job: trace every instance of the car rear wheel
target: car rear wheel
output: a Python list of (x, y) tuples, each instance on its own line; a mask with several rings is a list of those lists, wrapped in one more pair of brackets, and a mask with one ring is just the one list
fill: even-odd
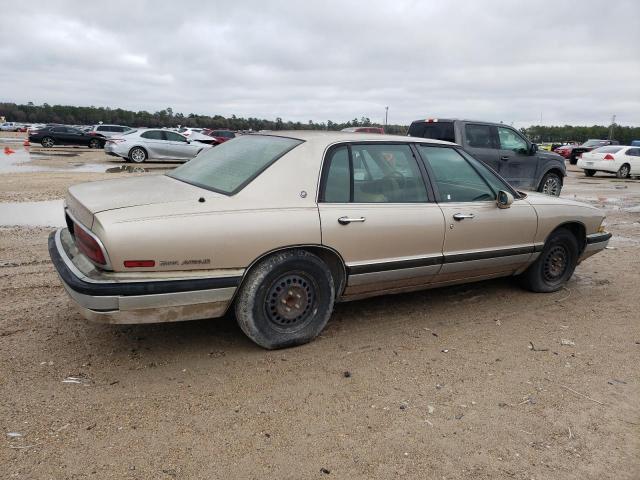
[(41, 145), (45, 148), (51, 148), (54, 146), (55, 142), (52, 137), (44, 137), (41, 141)]
[(571, 154), (570, 157), (570, 164), (573, 165), (577, 164), (577, 162), (578, 158), (576, 154)]
[(597, 170), (585, 169), (584, 172), (587, 177), (593, 177), (595, 175), (596, 171)]
[(534, 292), (553, 292), (562, 288), (572, 275), (577, 264), (578, 256), (578, 241), (572, 232), (564, 228), (560, 228), (551, 234), (546, 243), (542, 252), (536, 260), (520, 277), (521, 284), (526, 288)]
[(129, 151), (129, 159), (134, 162), (136, 163), (140, 163), (144, 162), (147, 158), (147, 154), (145, 150), (139, 147), (135, 147)]
[(96, 138), (89, 140), (89, 148), (95, 149), (102, 148), (102, 142), (98, 139), (94, 139)]
[(630, 168), (629, 164), (624, 163), (616, 173), (617, 178), (628, 178), (630, 175)]
[(559, 196), (561, 192), (562, 186), (562, 181), (559, 175), (555, 173), (550, 172), (545, 174), (540, 184), (538, 191), (548, 195)]
[(335, 290), (332, 275), (327, 265), (318, 256), (303, 250), (292, 250), (273, 254), (263, 260), (250, 271), (244, 281), (235, 303), (235, 310), (238, 323), (243, 332), (258, 345), (268, 349), (278, 349), (303, 344), (312, 340), (322, 331), (331, 315), (335, 297)]

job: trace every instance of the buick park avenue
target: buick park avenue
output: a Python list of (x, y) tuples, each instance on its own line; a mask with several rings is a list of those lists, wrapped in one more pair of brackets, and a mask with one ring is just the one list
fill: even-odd
[(220, 317), (233, 308), (240, 327), (252, 341), (268, 349), (307, 343), (322, 332), (337, 302), (507, 276), (511, 276), (532, 292), (554, 292), (565, 284), (581, 261), (605, 248), (611, 235), (603, 230), (603, 212), (583, 203), (537, 193), (524, 194), (514, 189), (495, 172), (453, 143), (419, 138), (357, 133), (295, 131), (240, 136), (209, 150), (167, 174), (85, 183), (70, 187), (64, 204), (67, 227), (50, 234), (49, 252), (66, 291), (86, 319), (118, 324), (164, 322)]

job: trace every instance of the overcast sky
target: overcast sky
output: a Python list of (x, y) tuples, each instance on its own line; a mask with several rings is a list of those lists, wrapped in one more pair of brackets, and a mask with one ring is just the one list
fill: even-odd
[(155, 111), (171, 106), (176, 112), (308, 121), (345, 121), (362, 115), (382, 123), (385, 106), (389, 105), (389, 123), (406, 123), (421, 117), (463, 117), (524, 125), (543, 124), (607, 124), (615, 113), (619, 124), (640, 126), (640, 0), (576, 1), (400, 1), (202, 1), (29, 1), (3, 3), (0, 31), (0, 101), (106, 106)]

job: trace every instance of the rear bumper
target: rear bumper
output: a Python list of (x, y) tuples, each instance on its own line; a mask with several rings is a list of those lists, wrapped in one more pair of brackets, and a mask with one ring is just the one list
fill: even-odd
[(614, 173), (618, 172), (619, 166), (617, 162), (611, 161), (587, 160), (580, 158), (577, 163), (577, 167), (587, 170), (604, 171)]
[(220, 317), (225, 313), (231, 302), (241, 277), (196, 278), (139, 280), (131, 281), (92, 278), (81, 271), (83, 257), (70, 243), (70, 235), (67, 229), (60, 229), (49, 236), (48, 245), (50, 257), (66, 291), (82, 315), (89, 320), (103, 323), (126, 324), (168, 322)]
[(605, 232), (587, 235), (586, 240), (586, 245), (580, 257), (579, 262), (580, 262), (593, 255), (605, 249), (607, 246), (612, 235), (611, 233)]

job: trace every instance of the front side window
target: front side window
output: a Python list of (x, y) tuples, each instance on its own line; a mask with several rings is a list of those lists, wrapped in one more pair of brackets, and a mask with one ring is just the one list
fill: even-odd
[(496, 200), (496, 193), (464, 157), (453, 148), (419, 145), (420, 154), (425, 158), (434, 174), (434, 182), (437, 187), (441, 202), (467, 202)]
[(153, 131), (149, 131), (143, 132), (140, 136), (143, 138), (153, 140), (163, 140), (165, 139), (164, 134), (165, 132), (157, 130), (151, 130)]
[(414, 203), (427, 201), (427, 191), (421, 172), (409, 146), (405, 144), (352, 144), (350, 151), (345, 145), (333, 150), (324, 165), (327, 170), (323, 200), (332, 203), (342, 203), (348, 201), (355, 203)]
[(498, 133), (500, 144), (500, 148), (504, 150), (511, 150), (517, 152), (524, 152), (528, 151), (528, 145), (526, 141), (519, 135), (514, 131), (508, 128), (502, 127), (498, 127)]
[(487, 148), (491, 149), (495, 147), (493, 139), (492, 127), (488, 125), (468, 124), (465, 127), (465, 133), (468, 146), (475, 148)]
[(184, 182), (229, 195), (238, 192), (259, 175), (274, 162), (303, 142), (297, 139), (265, 135), (247, 135), (238, 138), (232, 142), (225, 142), (215, 147), (204, 151), (192, 160), (173, 170), (168, 176)]
[(183, 136), (177, 133), (168, 131), (165, 131), (166, 140), (170, 141), (181, 142), (187, 142), (187, 139)]

